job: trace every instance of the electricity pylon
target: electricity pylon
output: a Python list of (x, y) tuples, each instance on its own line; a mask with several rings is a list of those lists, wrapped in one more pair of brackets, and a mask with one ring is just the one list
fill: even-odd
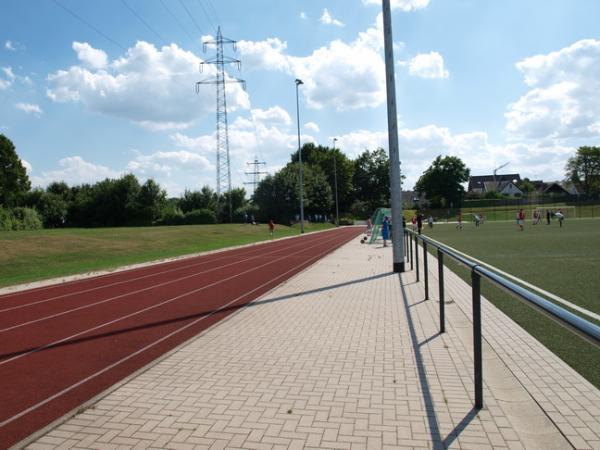
[(254, 195), (255, 190), (260, 181), (260, 174), (267, 174), (267, 172), (258, 170), (260, 165), (266, 165), (266, 162), (259, 162), (256, 156), (253, 162), (248, 162), (245, 164), (253, 166), (253, 170), (250, 172), (245, 172), (246, 175), (253, 175), (253, 181), (247, 182), (243, 183), (247, 185), (252, 185), (252, 195)]
[(229, 202), (229, 218), (232, 223), (231, 173), (229, 149), (226, 92), (225, 87), (227, 83), (241, 83), (245, 90), (245, 81), (228, 75), (228, 79), (224, 78), (226, 73), (224, 69), (225, 64), (236, 64), (239, 70), (241, 70), (241, 61), (224, 55), (223, 48), (223, 44), (231, 44), (235, 52), (236, 50), (236, 41), (223, 37), (221, 33), (220, 27), (218, 27), (216, 40), (212, 40), (203, 42), (203, 51), (205, 52), (208, 45), (216, 45), (216, 55), (212, 58), (206, 60), (200, 64), (200, 72), (203, 72), (204, 64), (216, 65), (216, 74), (214, 78), (202, 80), (196, 83), (196, 91), (198, 94), (200, 85), (209, 84), (215, 84), (217, 97), (216, 100), (216, 126), (217, 148), (216, 156), (217, 162), (217, 180), (216, 189), (218, 200), (217, 210), (221, 211), (220, 197), (223, 192), (228, 192)]

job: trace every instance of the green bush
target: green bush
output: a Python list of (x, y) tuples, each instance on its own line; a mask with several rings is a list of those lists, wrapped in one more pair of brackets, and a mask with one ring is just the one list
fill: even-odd
[(42, 221), (36, 209), (21, 207), (10, 209), (0, 208), (0, 230), (4, 231), (21, 230), (29, 230), (42, 228)]
[(184, 215), (180, 208), (172, 204), (168, 204), (163, 210), (162, 214), (160, 219), (156, 221), (155, 225), (180, 225), (184, 224)]
[(339, 218), (339, 225), (353, 225), (354, 223), (354, 217), (346, 214)]
[(184, 223), (189, 225), (202, 224), (216, 224), (216, 217), (215, 213), (211, 210), (207, 209), (197, 209), (189, 212), (185, 214), (184, 219)]

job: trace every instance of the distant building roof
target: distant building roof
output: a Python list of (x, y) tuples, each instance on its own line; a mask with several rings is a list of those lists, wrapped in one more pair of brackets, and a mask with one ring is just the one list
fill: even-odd
[[(490, 183), (494, 183), (494, 181), (498, 183), (503, 182), (512, 182), (516, 184), (520, 182), (521, 178), (519, 174), (504, 174), (502, 175), (496, 175), (494, 178), (494, 175), (472, 176), (469, 179), (468, 187), (468, 191), (479, 190), (483, 192), (487, 190), (485, 184), (486, 182)], [(492, 184), (487, 186), (492, 187)]]

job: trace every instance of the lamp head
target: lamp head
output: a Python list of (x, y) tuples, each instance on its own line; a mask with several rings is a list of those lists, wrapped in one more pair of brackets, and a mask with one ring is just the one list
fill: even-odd
[(298, 79), (295, 80), (296, 85), (300, 85), (304, 84), (302, 80)]

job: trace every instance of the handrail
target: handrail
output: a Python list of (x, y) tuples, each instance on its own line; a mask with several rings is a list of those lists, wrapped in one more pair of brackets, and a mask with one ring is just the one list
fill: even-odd
[(456, 253), (447, 247), (423, 235), (420, 235), (411, 230), (404, 230), (408, 233), (423, 241), (439, 250), (488, 279), (498, 286), (506, 290), (530, 306), (545, 314), (550, 318), (562, 325), (567, 327), (591, 343), (600, 346), (600, 327), (563, 308), (544, 298), (526, 289), (485, 267), (463, 256)]
[[(474, 386), (475, 407), (479, 409), (483, 408), (483, 387), (481, 315), (481, 292), (480, 281), (482, 276), (514, 296), (525, 304), (535, 309), (576, 334), (595, 346), (600, 346), (600, 327), (563, 308), (498, 274), (482, 264), (454, 251), (450, 248), (432, 239), (405, 228), (404, 230), (406, 241), (404, 246), (410, 250), (407, 254), (410, 260), (411, 270), (413, 266), (413, 239), (415, 248), (416, 279), (419, 283), (418, 240), (422, 241), (423, 251), (427, 253), (427, 246), (431, 245), (438, 250), (438, 269), (440, 301), (440, 333), (445, 333), (443, 258), (444, 253), (470, 269), (471, 273), (472, 305), (473, 318)], [(427, 256), (424, 252), (423, 264), (424, 266), (425, 300), (429, 300)]]

